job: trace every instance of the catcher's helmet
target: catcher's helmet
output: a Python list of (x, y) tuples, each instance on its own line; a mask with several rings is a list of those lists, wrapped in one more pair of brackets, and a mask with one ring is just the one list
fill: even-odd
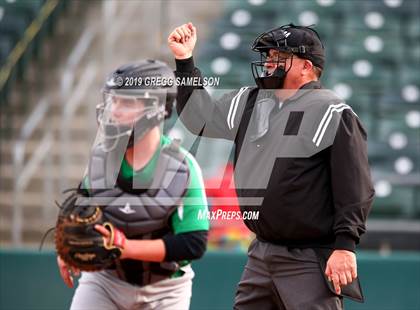
[[(172, 70), (166, 63), (155, 60), (144, 60), (137, 62), (124, 65), (117, 69), (109, 75), (102, 90), (103, 99), (102, 103), (97, 106), (97, 120), (108, 150), (114, 149), (120, 138), (129, 136), (128, 148), (132, 146), (134, 142), (143, 137), (149, 130), (158, 125), (166, 118), (170, 117), (174, 101), (176, 97), (177, 91), (174, 74)], [(116, 120), (113, 114), (113, 107), (117, 102), (127, 110), (131, 108), (138, 112), (132, 122), (127, 124)], [(136, 106), (141, 104), (141, 110)]]
[[(313, 65), (322, 69), (324, 64), (325, 58), (324, 47), (318, 34), (313, 28), (290, 24), (272, 29), (261, 34), (255, 39), (252, 45), (252, 50), (256, 52), (260, 53), (260, 61), (254, 61), (251, 65), (254, 78), (258, 87), (274, 89), (283, 87), (284, 80), (292, 65), (294, 55), (307, 59), (312, 61)], [(285, 68), (286, 57), (274, 61), (278, 68), (271, 74), (266, 71), (264, 65), (268, 62), (273, 62), (272, 60), (268, 60), (269, 52), (272, 49), (289, 54), (292, 60), (290, 64), (289, 68)]]

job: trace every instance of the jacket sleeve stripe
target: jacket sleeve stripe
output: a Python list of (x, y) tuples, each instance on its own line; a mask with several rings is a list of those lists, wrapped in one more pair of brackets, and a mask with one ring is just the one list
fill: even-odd
[(318, 148), (320, 144), (327, 128), (332, 118), (333, 112), (341, 112), (346, 109), (348, 109), (350, 110), (357, 116), (350, 107), (351, 106), (346, 105), (345, 106), (338, 108), (336, 108), (332, 109), (323, 129), (320, 136), (319, 137), (316, 143), (316, 145)]
[(323, 116), (323, 118), (322, 118), (315, 134), (312, 141), (313, 141), (314, 144), (317, 139), (318, 139), (318, 135), (320, 134), (321, 130), (323, 127), (326, 120), (331, 112), (331, 109), (336, 108), (338, 108), (342, 106), (346, 106), (347, 105), (343, 103), (339, 103), (341, 104), (330, 105)]
[(248, 88), (249, 87), (244, 87), (243, 91), (242, 92), (238, 97), (236, 100), (234, 110), (233, 109), (233, 114), (231, 120), (231, 128), (235, 127), (234, 126), (234, 122), (237, 110), (239, 104), (240, 98), (242, 95)]
[(233, 129), (234, 125), (234, 120), (237, 109), (238, 104), (241, 96), (246, 90), (249, 87), (242, 87), (239, 91), (233, 98), (231, 101), (231, 105), (230, 106), (227, 118), (227, 122), (229, 129)]
[(227, 118), (227, 122), (229, 129), (231, 129), (230, 124), (230, 118), (233, 111), (234, 103), (235, 100), (241, 92), (242, 91), (242, 87), (237, 94), (232, 98), (228, 114)]

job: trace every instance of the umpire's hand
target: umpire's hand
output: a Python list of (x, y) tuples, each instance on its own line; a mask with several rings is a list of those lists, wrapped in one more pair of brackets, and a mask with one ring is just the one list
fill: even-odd
[(194, 48), (197, 40), (197, 36), (196, 29), (191, 22), (180, 26), (174, 29), (171, 33), (168, 38), (168, 45), (176, 59), (186, 59), (191, 57)]
[(340, 285), (344, 286), (351, 283), (357, 276), (357, 269), (356, 256), (353, 252), (345, 250), (334, 250), (328, 260), (325, 273), (329, 279), (329, 280), (333, 282), (334, 287), (337, 294), (341, 294), (341, 290)]

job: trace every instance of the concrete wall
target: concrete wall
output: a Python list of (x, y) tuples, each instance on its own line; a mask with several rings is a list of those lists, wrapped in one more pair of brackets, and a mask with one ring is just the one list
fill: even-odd
[[(65, 286), (59, 275), (53, 251), (42, 252), (23, 250), (0, 250), (0, 309), (68, 309), (73, 291)], [(364, 291), (366, 302), (362, 304), (346, 301), (346, 310), (420, 310), (420, 252), (400, 252), (385, 256), (381, 256), (373, 252), (363, 252), (358, 255), (359, 273)], [(191, 309), (232, 309), (232, 305), (237, 282), (238, 282), (244, 265), (246, 261), (246, 254), (239, 253), (208, 252), (202, 260), (195, 262), (193, 266), (196, 273), (196, 277), (194, 282)]]

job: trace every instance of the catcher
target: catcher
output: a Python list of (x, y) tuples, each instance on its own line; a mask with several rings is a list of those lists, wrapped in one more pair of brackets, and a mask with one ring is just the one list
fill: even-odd
[(191, 260), (200, 258), (205, 253), (209, 224), (207, 218), (199, 219), (198, 212), (207, 210), (207, 203), (200, 169), (194, 158), (175, 141), (162, 134), (163, 120), (170, 115), (176, 94), (176, 87), (170, 83), (145, 87), (143, 82), (149, 78), (162, 78), (167, 82), (175, 79), (172, 71), (163, 61), (146, 60), (122, 66), (109, 75), (102, 92), (104, 101), (97, 108), (98, 134), (94, 145), (86, 174), (77, 191), (68, 197), (62, 204), (56, 227), (57, 260), (61, 276), (68, 287), (73, 287), (73, 277), (82, 272), (70, 309), (189, 309), (194, 273), (190, 265)]

